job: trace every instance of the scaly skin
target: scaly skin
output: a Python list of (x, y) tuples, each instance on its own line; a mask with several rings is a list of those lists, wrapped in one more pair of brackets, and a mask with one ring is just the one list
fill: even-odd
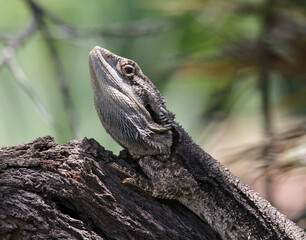
[(164, 99), (160, 93), (152, 83), (142, 72), (138, 65), (131, 60), (120, 57), (103, 48), (95, 47), (90, 53), (90, 66), (91, 80), (94, 96), (95, 106), (101, 122), (108, 133), (121, 145), (125, 148), (129, 149), (129, 152), (137, 157), (150, 155), (163, 154), (170, 154), (170, 148), (172, 144), (172, 133), (170, 130), (174, 115), (166, 109)]
[(174, 121), (174, 115), (165, 108), (165, 100), (153, 84), (142, 72), (137, 64), (131, 60), (120, 57), (103, 48), (95, 47), (90, 53), (90, 65), (91, 79), (95, 100), (95, 106), (101, 121), (106, 130), (114, 139), (131, 153), (134, 158), (138, 158), (138, 164), (147, 178), (145, 178), (134, 171), (121, 166), (117, 163), (111, 163), (110, 166), (129, 177), (122, 182), (134, 185), (142, 189), (152, 196), (158, 198), (176, 199), (209, 224), (224, 239), (292, 239), (299, 240), (306, 239), (305, 232), (279, 212), (272, 206), (227, 169), (198, 146), (194, 142), (181, 126)]

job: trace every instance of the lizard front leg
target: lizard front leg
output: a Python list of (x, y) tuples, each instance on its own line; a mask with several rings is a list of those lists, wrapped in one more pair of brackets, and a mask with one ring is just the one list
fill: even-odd
[(125, 184), (130, 184), (135, 186), (145, 191), (145, 192), (153, 197), (167, 199), (177, 199), (184, 195), (192, 195), (198, 188), (196, 181), (190, 173), (184, 168), (178, 164), (170, 161), (165, 162), (159, 161), (150, 157), (144, 157), (140, 159), (138, 163), (143, 172), (148, 178), (148, 179), (125, 167), (117, 163), (113, 163), (107, 164), (116, 170), (122, 173), (128, 177), (121, 182)]
[(152, 196), (154, 195), (153, 190), (152, 184), (151, 184), (150, 180), (145, 178), (141, 175), (140, 174), (135, 172), (134, 170), (129, 167), (124, 166), (120, 164), (117, 162), (112, 162), (106, 165), (121, 173), (127, 177), (121, 182), (124, 184), (129, 184), (141, 189), (149, 195)]

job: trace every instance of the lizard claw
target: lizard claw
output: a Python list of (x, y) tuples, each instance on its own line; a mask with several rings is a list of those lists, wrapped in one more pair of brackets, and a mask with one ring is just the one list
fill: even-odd
[(152, 186), (150, 183), (150, 181), (146, 179), (141, 176), (136, 177), (138, 178), (127, 178), (122, 181), (123, 184), (129, 184), (141, 189), (147, 193), (148, 195), (152, 196), (153, 193)]
[(152, 196), (153, 193), (152, 186), (149, 180), (138, 174), (132, 170), (115, 162), (112, 162), (106, 165), (109, 166), (119, 172), (128, 177), (121, 182), (124, 184), (129, 184), (141, 189), (147, 193), (148, 195)]

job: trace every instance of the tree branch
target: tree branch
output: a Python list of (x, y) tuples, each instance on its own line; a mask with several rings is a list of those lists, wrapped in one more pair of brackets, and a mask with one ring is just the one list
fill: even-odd
[(51, 137), (36, 138), (31, 142), (9, 147), (5, 147), (0, 150), (0, 236), (9, 239), (121, 239), (202, 239), (216, 240), (220, 239), (216, 233), (190, 211), (175, 201), (154, 199), (135, 189), (121, 184), (122, 176), (105, 165), (110, 161), (120, 161), (118, 157), (107, 151), (92, 139), (85, 139), (78, 141), (71, 141), (61, 146), (57, 145)]

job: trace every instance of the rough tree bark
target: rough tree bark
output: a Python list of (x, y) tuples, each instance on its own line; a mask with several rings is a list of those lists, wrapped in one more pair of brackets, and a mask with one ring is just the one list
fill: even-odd
[[(85, 138), (78, 141), (71, 141), (64, 145), (58, 145), (52, 137), (48, 136), (15, 146), (3, 147), (0, 151), (0, 239), (208, 239), (212, 240), (221, 238), (212, 229), (195, 215), (176, 201), (153, 199), (137, 189), (121, 184), (122, 176), (104, 164), (114, 160), (120, 161), (120, 155), (116, 156), (107, 151), (94, 140)], [(122, 154), (126, 157), (128, 153), (123, 150)]]

